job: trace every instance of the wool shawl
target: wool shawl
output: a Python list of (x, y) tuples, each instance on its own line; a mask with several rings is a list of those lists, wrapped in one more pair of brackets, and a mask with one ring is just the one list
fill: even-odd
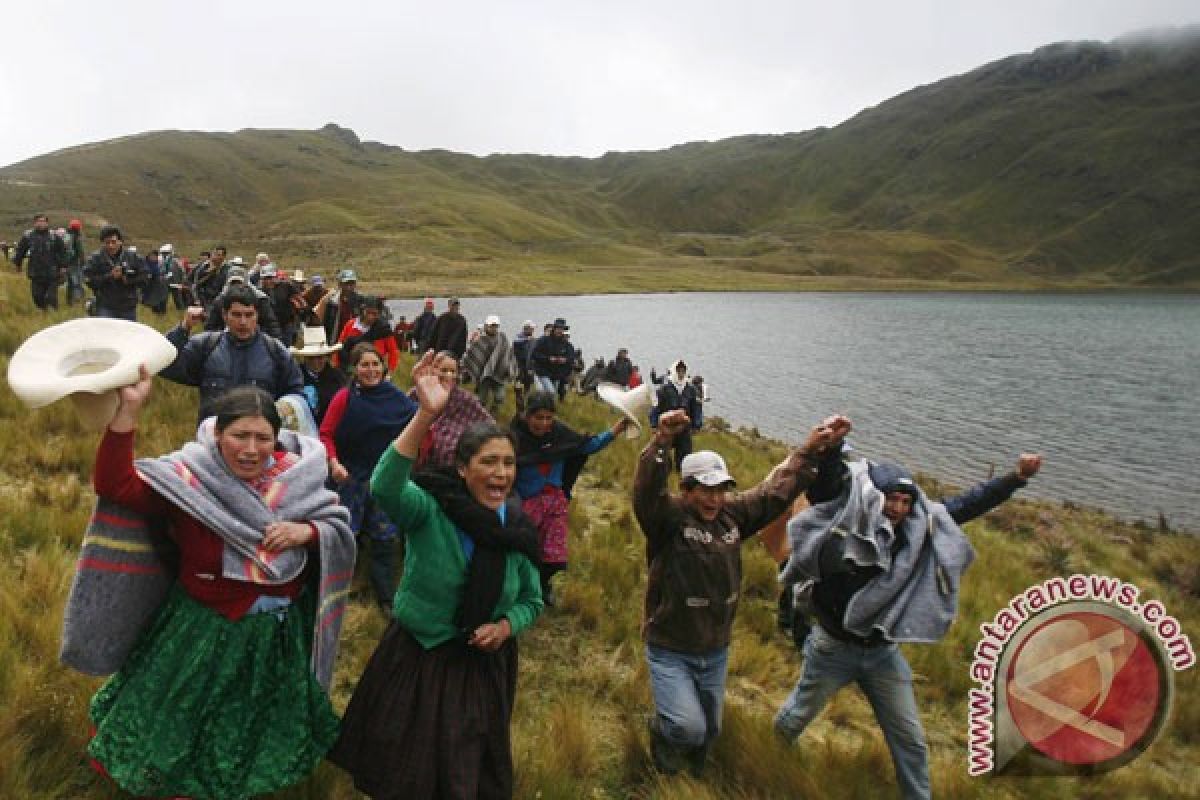
[(416, 404), (389, 381), (384, 380), (375, 386), (365, 387), (354, 381), (346, 389), (348, 395), (346, 407), (335, 432), (335, 441), (338, 457), (355, 479), (367, 480), (383, 452), (407, 425), (416, 412)]
[(542, 436), (535, 436), (530, 430), (524, 417), (518, 416), (512, 420), (511, 427), (518, 441), (517, 454), (517, 463), (519, 467), (563, 461), (562, 490), (569, 499), (574, 485), (589, 456), (582, 450), (592, 438), (575, 431), (556, 419), (550, 431)]
[(515, 369), (515, 361), (506, 335), (498, 331), (495, 335), (481, 335), (470, 345), (462, 361), (462, 369), (478, 384), (485, 380), (490, 380), (497, 383), (506, 383), (514, 377)]
[(787, 524), (792, 553), (780, 581), (788, 583), (818, 580), (850, 564), (881, 569), (848, 603), (843, 623), (846, 630), (865, 639), (877, 631), (892, 642), (935, 642), (942, 639), (956, 615), (961, 575), (974, 559), (974, 549), (941, 503), (932, 503), (919, 488), (911, 513), (901, 522), (901, 533), (908, 542), (892, 556), (896, 536), (883, 515), (884, 494), (868, 479), (868, 461), (850, 463), (851, 481), (837, 498), (802, 511)]
[[(421, 444), (417, 464), (421, 467), (433, 467), (450, 466), (454, 464), (456, 447), (461, 436), (469, 427), (481, 422), (494, 423), (494, 419), (472, 394), (455, 385), (451, 392), (445, 408), (434, 422)], [(415, 400), (415, 392), (410, 391), (409, 398)]]
[[(311, 662), (316, 679), (327, 689), (332, 678), (341, 619), (354, 565), (355, 543), (347, 509), (338, 504), (337, 495), (324, 487), (327, 471), (325, 450), (318, 440), (285, 430), (279, 432), (279, 444), (295, 459), (289, 468), (278, 473), (261, 493), (232, 474), (219, 452), (213, 432), (214, 418), (203, 422), (195, 440), (173, 454), (134, 462), (140, 475), (152, 489), (209, 528), (223, 540), (222, 577), (266, 585), (286, 584), (300, 576), (310, 556), (305, 546), (272, 553), (261, 547), (266, 524), (277, 521), (311, 522), (316, 526), (319, 561), (318, 595)], [(61, 661), (87, 674), (104, 675), (119, 669), (143, 630), (160, 607), (175, 578), (171, 554), (163, 550), (161, 536), (154, 533), (156, 522), (108, 500), (99, 499), (85, 536), (65, 613)]]
[(470, 493), (458, 473), (452, 467), (418, 470), (412, 477), (413, 482), (428, 492), (455, 526), (473, 541), (474, 548), (467, 571), (467, 578), (456, 621), (461, 637), (466, 641), (478, 627), (491, 619), (502, 592), (507, 552), (511, 550), (524, 553), (535, 566), (539, 563), (539, 547), (537, 531), (526, 517), (514, 508), (507, 508), (508, 523), (503, 522), (498, 513), (480, 504)]

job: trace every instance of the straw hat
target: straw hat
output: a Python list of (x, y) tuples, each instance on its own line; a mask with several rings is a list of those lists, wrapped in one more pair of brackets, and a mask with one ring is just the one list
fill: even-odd
[(8, 381), (14, 393), (30, 408), (43, 407), (70, 395), (85, 428), (101, 431), (115, 415), (119, 402), (116, 389), (136, 383), (139, 376), (139, 365), (144, 364), (152, 375), (172, 364), (177, 354), (176, 348), (157, 331), (146, 325), (124, 320), (104, 318), (80, 318), (43, 329), (26, 340), (12, 356), (8, 371)]
[(293, 346), (288, 349), (295, 356), (301, 358), (315, 356), (327, 355), (342, 349), (342, 343), (327, 345), (324, 326), (304, 326), (303, 331), (303, 345), (300, 349)]
[(632, 424), (625, 429), (625, 437), (636, 438), (641, 434), (642, 424), (653, 403), (655, 389), (651, 383), (644, 383), (631, 391), (617, 384), (602, 381), (597, 387), (597, 394), (600, 399), (623, 414)]

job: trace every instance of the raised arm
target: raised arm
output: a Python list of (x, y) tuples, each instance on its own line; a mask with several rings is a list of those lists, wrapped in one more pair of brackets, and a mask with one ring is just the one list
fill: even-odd
[(1024, 487), (1029, 480), (1037, 474), (1042, 464), (1041, 454), (1022, 453), (1013, 470), (1005, 475), (980, 483), (963, 493), (942, 501), (951, 517), (960, 525), (970, 521), (986, 513), (1009, 499), (1019, 489)]
[(151, 393), (152, 378), (143, 365), (139, 370), (139, 380), (134, 384), (118, 390), (119, 406), (102, 439), (97, 454), (93, 476), (93, 485), (98, 496), (113, 501), (142, 514), (157, 515), (166, 512), (167, 502), (147, 485), (137, 473), (133, 463), (135, 433), (140, 412)]
[(669, 450), (676, 434), (688, 426), (690, 421), (684, 411), (676, 410), (663, 415), (660, 419), (655, 434), (639, 456), (633, 483), (633, 509), (644, 534), (652, 542), (657, 542), (662, 536), (673, 502), (666, 489), (671, 462)]
[(816, 480), (820, 461), (829, 451), (839, 449), (844, 438), (850, 431), (852, 426), (848, 417), (834, 414), (812, 428), (803, 444), (791, 452), (786, 459), (774, 468), (763, 481), (753, 488), (740, 494), (726, 506), (739, 521), (744, 538), (755, 534), (788, 509), (795, 498)]

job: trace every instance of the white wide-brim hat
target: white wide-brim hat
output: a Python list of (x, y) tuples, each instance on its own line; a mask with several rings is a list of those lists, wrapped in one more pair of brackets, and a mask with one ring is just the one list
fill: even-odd
[(102, 430), (111, 420), (120, 404), (116, 389), (138, 382), (139, 366), (144, 365), (151, 374), (156, 374), (175, 361), (177, 350), (159, 331), (140, 323), (108, 318), (82, 318), (68, 321), (39, 331), (24, 342), (11, 357), (8, 370), (8, 381), (14, 393), (30, 408), (41, 408), (67, 396), (73, 400), (83, 425), (90, 430)]
[(302, 337), (303, 346), (299, 349), (294, 346), (289, 347), (289, 351), (295, 356), (300, 358), (327, 355), (342, 349), (342, 342), (331, 345), (327, 344), (325, 330), (322, 326), (304, 326)]
[(596, 387), (597, 395), (604, 402), (621, 412), (633, 424), (625, 429), (625, 436), (632, 439), (641, 435), (642, 423), (653, 404), (654, 388), (651, 383), (645, 383), (632, 390), (626, 389), (618, 384), (603, 382)]

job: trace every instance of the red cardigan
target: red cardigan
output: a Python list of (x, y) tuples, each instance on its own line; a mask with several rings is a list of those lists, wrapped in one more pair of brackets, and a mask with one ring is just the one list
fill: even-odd
[[(304, 574), (285, 584), (270, 586), (229, 579), (221, 576), (224, 541), (210, 529), (154, 491), (136, 472), (133, 461), (135, 432), (117, 433), (110, 430), (105, 432), (97, 453), (93, 481), (96, 494), (148, 517), (166, 518), (169, 523), (165, 531), (180, 548), (179, 580), (188, 594), (198, 602), (232, 620), (241, 619), (261, 594), (296, 598), (305, 580)], [(279, 451), (274, 457), (281, 459), (285, 454)]]

